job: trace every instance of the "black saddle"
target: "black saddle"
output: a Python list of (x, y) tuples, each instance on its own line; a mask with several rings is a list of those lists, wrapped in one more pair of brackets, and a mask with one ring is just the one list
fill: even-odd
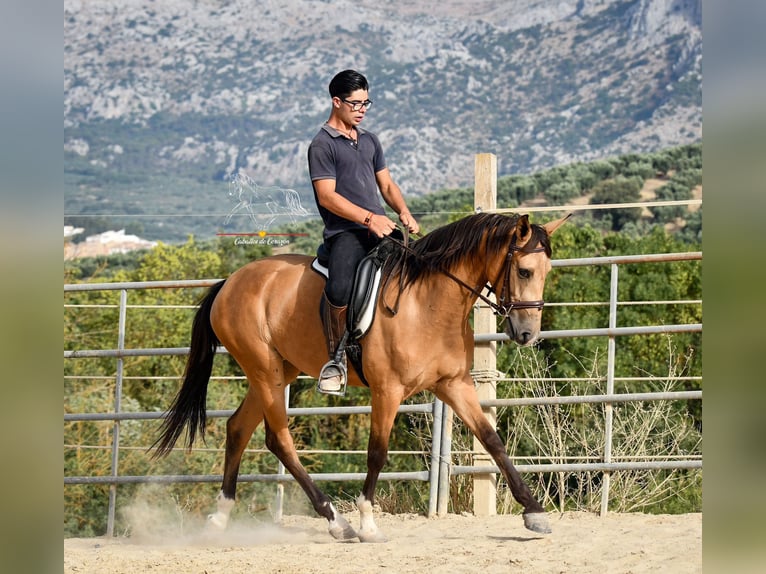
[[(375, 301), (377, 297), (380, 285), (380, 271), (388, 258), (398, 245), (384, 239), (376, 246), (361, 260), (356, 269), (353, 285), (348, 304), (347, 327), (351, 339), (359, 339), (365, 334), (374, 319)], [(323, 243), (318, 246), (315, 260), (312, 264), (312, 268), (327, 278), (327, 269), (329, 262), (329, 252)], [(366, 312), (368, 316), (368, 321), (362, 322)], [(398, 229), (393, 233), (401, 235)]]
[[(374, 320), (377, 299), (381, 283), (382, 269), (386, 261), (398, 246), (392, 241), (384, 239), (361, 260), (356, 269), (354, 281), (348, 307), (346, 328), (347, 334), (341, 344), (344, 348), (348, 358), (364, 384), (368, 385), (362, 369), (361, 357), (362, 351), (359, 341), (368, 331)], [(317, 255), (312, 264), (312, 269), (327, 278), (328, 274), (329, 253), (323, 242), (317, 249)]]

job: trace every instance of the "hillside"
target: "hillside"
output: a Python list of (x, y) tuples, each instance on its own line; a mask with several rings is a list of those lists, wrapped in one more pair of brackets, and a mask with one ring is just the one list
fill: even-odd
[(473, 184), (473, 154), (488, 151), (498, 155), (500, 175), (530, 173), (558, 165), (634, 152), (654, 151), (701, 140), (701, 2), (697, 0), (554, 0), (384, 2), (337, 0), (233, 1), (64, 0), (64, 114), (65, 214), (101, 224), (136, 232), (149, 239), (178, 240), (191, 233), (208, 237), (218, 231), (239, 200), (227, 180), (241, 170), (263, 187), (277, 186), (296, 190), (306, 208), (313, 209), (305, 159), (307, 143), (328, 115), (327, 83), (334, 73), (346, 67), (360, 68), (371, 80), (374, 105), (364, 123), (383, 140), (392, 172), (409, 197)]

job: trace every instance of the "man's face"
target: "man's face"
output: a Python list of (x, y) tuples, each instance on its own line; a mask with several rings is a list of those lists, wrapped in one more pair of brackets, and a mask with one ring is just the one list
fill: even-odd
[(336, 113), (344, 123), (352, 125), (358, 125), (363, 119), (366, 113), (367, 109), (371, 103), (368, 98), (368, 91), (360, 89), (353, 92), (346, 98), (334, 97), (334, 103), (336, 106)]

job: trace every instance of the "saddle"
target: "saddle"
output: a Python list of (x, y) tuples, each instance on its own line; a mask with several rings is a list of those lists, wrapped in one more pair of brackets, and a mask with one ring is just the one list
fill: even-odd
[[(378, 297), (380, 290), (383, 266), (396, 247), (394, 243), (384, 239), (365, 256), (357, 266), (347, 312), (346, 329), (348, 333), (345, 344), (345, 348), (347, 356), (363, 383), (368, 386), (361, 364), (362, 349), (359, 342), (368, 332), (374, 320)], [(317, 248), (317, 254), (311, 265), (311, 269), (327, 279), (329, 255), (323, 243)]]
[[(382, 267), (392, 250), (384, 241), (367, 254), (357, 266), (348, 308), (347, 321), (347, 327), (350, 339), (361, 339), (369, 330), (374, 319), (377, 297), (379, 293), (382, 273)], [(323, 243), (317, 248), (317, 254), (311, 265), (312, 269), (327, 279), (328, 275), (328, 253)]]

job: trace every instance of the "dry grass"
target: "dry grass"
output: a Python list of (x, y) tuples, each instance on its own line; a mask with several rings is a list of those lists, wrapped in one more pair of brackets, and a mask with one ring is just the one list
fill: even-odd
[[(498, 408), (499, 433), (506, 438), (506, 447), (516, 464), (598, 463), (604, 460), (606, 406), (598, 403)], [(618, 403), (613, 405), (611, 462), (672, 460), (690, 456), (701, 456), (702, 435), (684, 406), (676, 401), (659, 400), (655, 401)], [(653, 511), (672, 512), (701, 512), (701, 470), (621, 470), (611, 472), (608, 499), (608, 510), (619, 512)], [(541, 363), (540, 354), (517, 348), (518, 356), (508, 377), (518, 379), (504, 396), (529, 397), (548, 397), (602, 394), (606, 392), (603, 374), (598, 372), (598, 356), (587, 365), (580, 362), (586, 375), (577, 380), (553, 381), (550, 366)], [(537, 497), (546, 507), (558, 510), (599, 512), (604, 488), (604, 471), (563, 471), (528, 474), (524, 477)], [(649, 383), (653, 392), (685, 391), (682, 377), (689, 369), (691, 355), (679, 367), (672, 337), (667, 337), (668, 371), (666, 376), (652, 378)], [(472, 480), (470, 475), (453, 477), (450, 496), (451, 512), (472, 511)], [(453, 435), (453, 464), (471, 465), (473, 461), (472, 439), (459, 422)], [(497, 489), (498, 513), (510, 513), (517, 505), (503, 479), (499, 480)]]
[[(514, 416), (508, 435), (508, 452), (518, 452), (524, 444), (532, 446), (542, 462), (557, 463), (603, 461), (605, 449), (605, 405), (592, 403), (575, 405), (545, 405), (525, 408)], [(672, 401), (659, 401), (619, 403), (613, 406), (612, 462), (670, 460), (691, 454), (701, 455), (701, 433), (694, 427), (692, 417)], [(699, 488), (698, 480), (690, 479), (688, 472), (668, 470), (626, 470), (611, 473), (609, 492), (609, 509), (620, 512), (629, 512), (645, 510), (667, 503), (686, 489)], [(603, 471), (587, 472), (558, 472), (533, 475), (534, 489), (548, 507), (552, 506), (560, 511), (569, 510), (599, 511), (603, 485)], [(595, 358), (587, 379), (567, 383), (551, 382), (547, 366), (540, 363), (537, 354), (527, 353), (517, 364), (520, 371), (512, 376), (526, 378), (518, 392), (522, 396), (546, 397), (603, 393), (603, 379), (597, 371)], [(680, 368), (676, 367), (676, 352), (668, 338), (668, 376), (651, 381), (656, 392), (680, 391), (683, 383), (678, 379), (687, 369), (690, 359)], [(502, 510), (507, 512), (514, 503), (507, 488), (501, 487), (499, 499)]]

